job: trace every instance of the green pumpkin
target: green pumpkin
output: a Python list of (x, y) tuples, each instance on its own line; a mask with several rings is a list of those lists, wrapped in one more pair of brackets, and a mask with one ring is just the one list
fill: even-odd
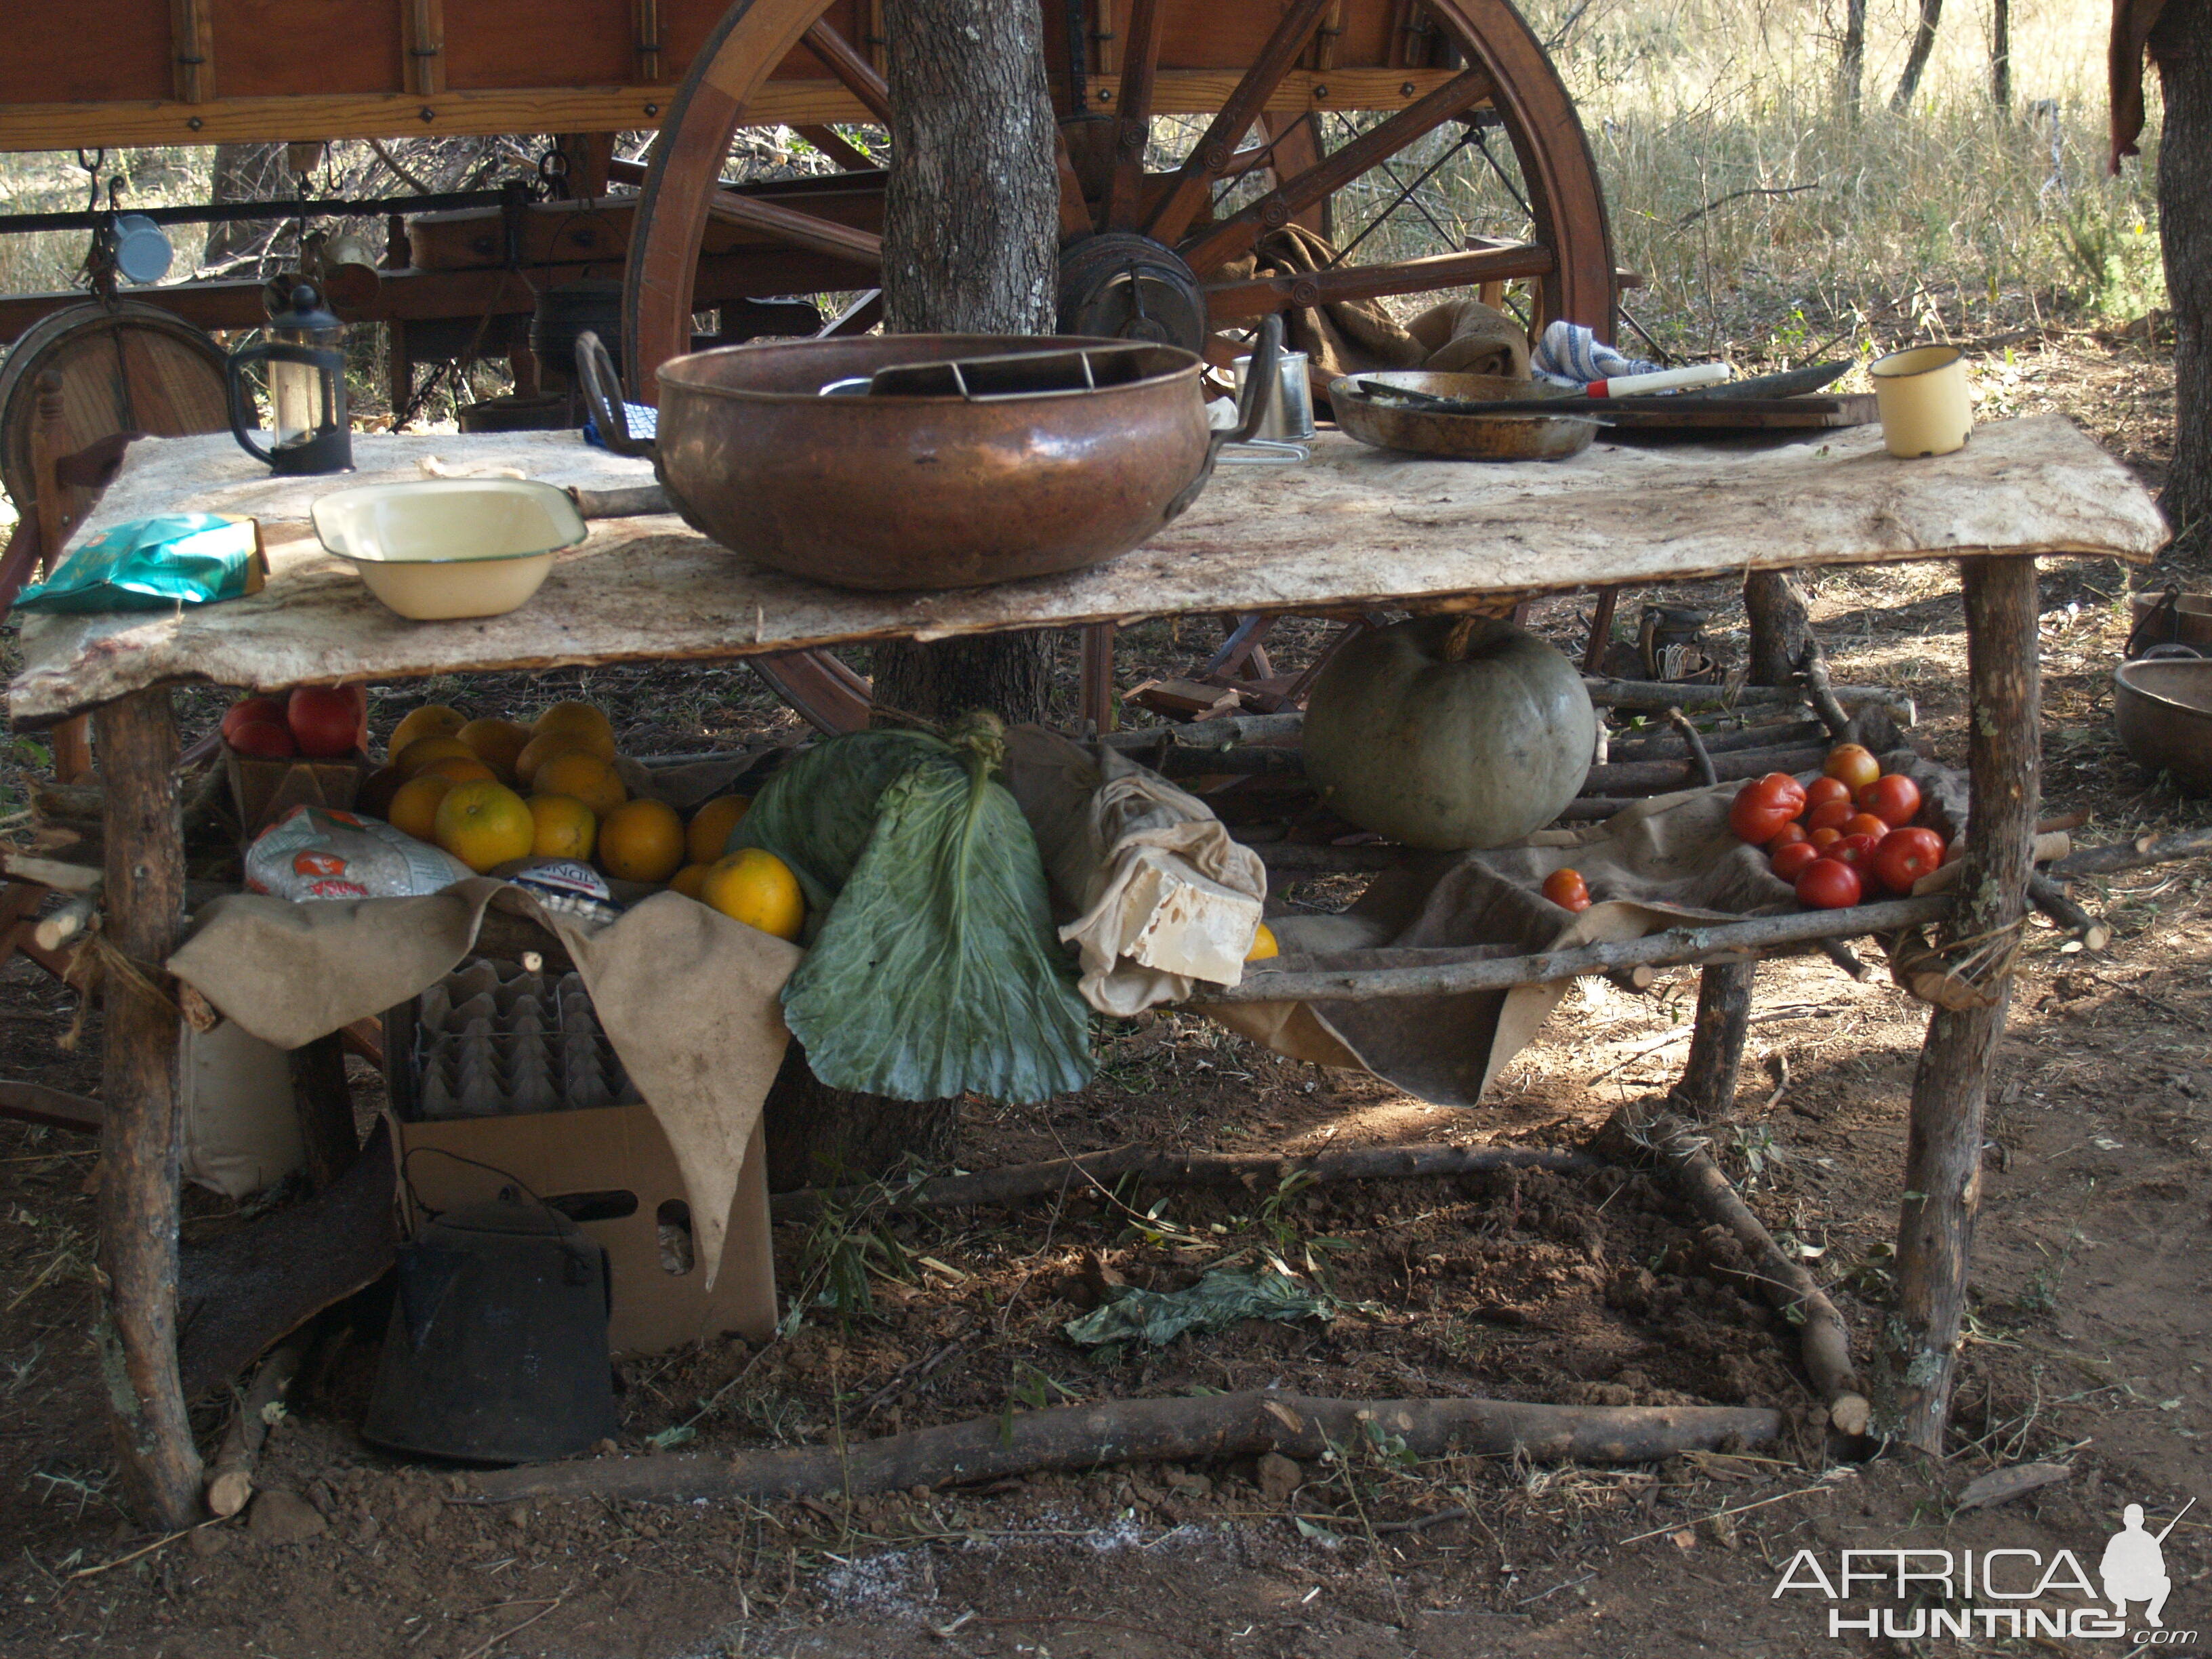
[(1314, 684), (1304, 726), (1304, 768), (1328, 805), (1355, 824), (1412, 847), (1437, 850), (1489, 848), (1516, 842), (1551, 823), (1582, 787), (1593, 757), (1596, 716), (1577, 668), (1542, 638), (1503, 620), (1475, 617), (1420, 617), (1351, 639), (1329, 662)]

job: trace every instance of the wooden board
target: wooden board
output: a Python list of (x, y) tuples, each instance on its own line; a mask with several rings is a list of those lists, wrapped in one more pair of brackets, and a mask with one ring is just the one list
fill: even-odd
[(1300, 467), (1222, 467), (1192, 510), (1145, 546), (1102, 567), (1062, 577), (945, 592), (866, 593), (830, 588), (769, 570), (713, 545), (672, 518), (603, 522), (583, 547), (561, 558), (534, 601), (507, 617), (447, 623), (408, 623), (369, 599), (353, 572), (319, 552), (302, 524), (314, 495), (376, 478), (417, 477), (422, 459), (597, 486), (644, 481), (647, 466), (605, 455), (562, 434), (360, 437), (354, 476), (276, 480), (221, 437), (136, 445), (87, 530), (157, 511), (228, 510), (261, 517), (275, 571), (262, 595), (177, 614), (26, 617), (9, 714), (18, 727), (37, 727), (143, 686), (197, 680), (270, 691), (295, 684), (642, 659), (714, 659), (887, 637), (925, 638), (1205, 611), (1316, 611), (1400, 603), (1442, 607), (1470, 594), (1519, 594), (1786, 568), (2001, 552), (2148, 557), (2168, 537), (2156, 507), (2131, 475), (2061, 416), (2045, 416), (1983, 426), (1956, 455), (1902, 463), (1886, 455), (1872, 427), (1753, 450), (1599, 444), (1571, 462), (1497, 465), (1404, 459), (1324, 434)]

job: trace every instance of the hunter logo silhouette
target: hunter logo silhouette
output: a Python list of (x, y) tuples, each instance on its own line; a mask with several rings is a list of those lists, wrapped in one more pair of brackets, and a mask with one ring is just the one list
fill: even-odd
[(2105, 1593), (2120, 1619), (2125, 1620), (2129, 1603), (2138, 1601), (2148, 1603), (2143, 1617), (2151, 1627), (2162, 1625), (2162, 1611), (2172, 1587), (2162, 1558), (2162, 1543), (2195, 1501), (2193, 1498), (2166, 1528), (2154, 1536), (2144, 1530), (2144, 1512), (2141, 1504), (2128, 1504), (2123, 1512), (2124, 1529), (2110, 1537), (2100, 1566)]

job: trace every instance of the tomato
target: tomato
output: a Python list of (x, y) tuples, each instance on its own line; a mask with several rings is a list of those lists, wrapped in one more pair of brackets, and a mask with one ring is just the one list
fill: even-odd
[(1905, 827), (1891, 830), (1878, 844), (1872, 862), (1873, 872), (1883, 886), (1896, 894), (1909, 894), (1916, 883), (1944, 863), (1947, 849), (1941, 836), (1930, 829)]
[(249, 720), (239, 725), (228, 736), (229, 746), (241, 755), (258, 758), (274, 759), (292, 757), (299, 751), (289, 726), (275, 720)]
[(227, 742), (238, 726), (252, 720), (268, 720), (281, 724), (286, 720), (286, 708), (283, 698), (256, 696), (243, 699), (233, 704), (224, 714), (221, 724), (222, 735)]
[(1832, 826), (1824, 826), (1810, 831), (1807, 837), (1808, 843), (1824, 852), (1841, 840), (1842, 833), (1840, 830)]
[(1564, 867), (1554, 872), (1544, 881), (1541, 891), (1547, 899), (1571, 911), (1578, 912), (1589, 907), (1591, 900), (1584, 878), (1575, 869)]
[(1869, 836), (1877, 842), (1888, 833), (1893, 826), (1869, 811), (1856, 811), (1840, 828), (1845, 836), (1863, 835)]
[(1893, 774), (1884, 775), (1858, 791), (1856, 799), (1859, 808), (1893, 828), (1907, 824), (1917, 812), (1922, 802), (1921, 791), (1911, 777)]
[(1794, 888), (1801, 902), (1812, 908), (1828, 909), (1847, 908), (1858, 902), (1863, 888), (1858, 871), (1835, 859), (1823, 857), (1814, 861), (1798, 877)]
[(1770, 854), (1784, 846), (1806, 842), (1807, 833), (1803, 826), (1795, 820), (1786, 825), (1765, 844)]
[(1838, 780), (1823, 774), (1805, 787), (1808, 808), (1815, 808), (1832, 800), (1850, 801), (1852, 793), (1849, 786)]
[(1826, 775), (1838, 780), (1853, 792), (1872, 783), (1881, 775), (1880, 763), (1871, 751), (1859, 744), (1844, 744), (1832, 748), (1824, 763), (1823, 771)]
[(1804, 870), (1821, 857), (1821, 852), (1808, 842), (1802, 840), (1777, 848), (1770, 856), (1770, 867), (1773, 874), (1784, 881), (1793, 883)]
[(1844, 834), (1824, 854), (1853, 866), (1864, 866), (1870, 864), (1877, 845), (1876, 838), (1863, 834)]
[(1840, 829), (1854, 814), (1854, 809), (1848, 799), (1840, 800), (1831, 799), (1809, 811), (1803, 820), (1808, 831), (1824, 829)]
[(300, 687), (290, 692), (285, 716), (300, 752), (313, 758), (335, 758), (350, 754), (357, 745), (362, 712), (356, 691), (341, 688)]
[(1759, 846), (1769, 842), (1802, 810), (1804, 796), (1802, 787), (1789, 774), (1775, 772), (1743, 784), (1732, 802), (1729, 816), (1730, 828), (1740, 839)]

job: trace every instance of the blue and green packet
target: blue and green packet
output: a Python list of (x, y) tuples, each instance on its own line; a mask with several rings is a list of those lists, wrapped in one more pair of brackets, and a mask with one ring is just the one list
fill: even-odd
[(69, 555), (45, 580), (26, 587), (15, 600), (14, 610), (71, 613), (159, 610), (219, 602), (260, 592), (269, 568), (255, 519), (239, 515), (185, 513), (146, 518), (118, 525)]

